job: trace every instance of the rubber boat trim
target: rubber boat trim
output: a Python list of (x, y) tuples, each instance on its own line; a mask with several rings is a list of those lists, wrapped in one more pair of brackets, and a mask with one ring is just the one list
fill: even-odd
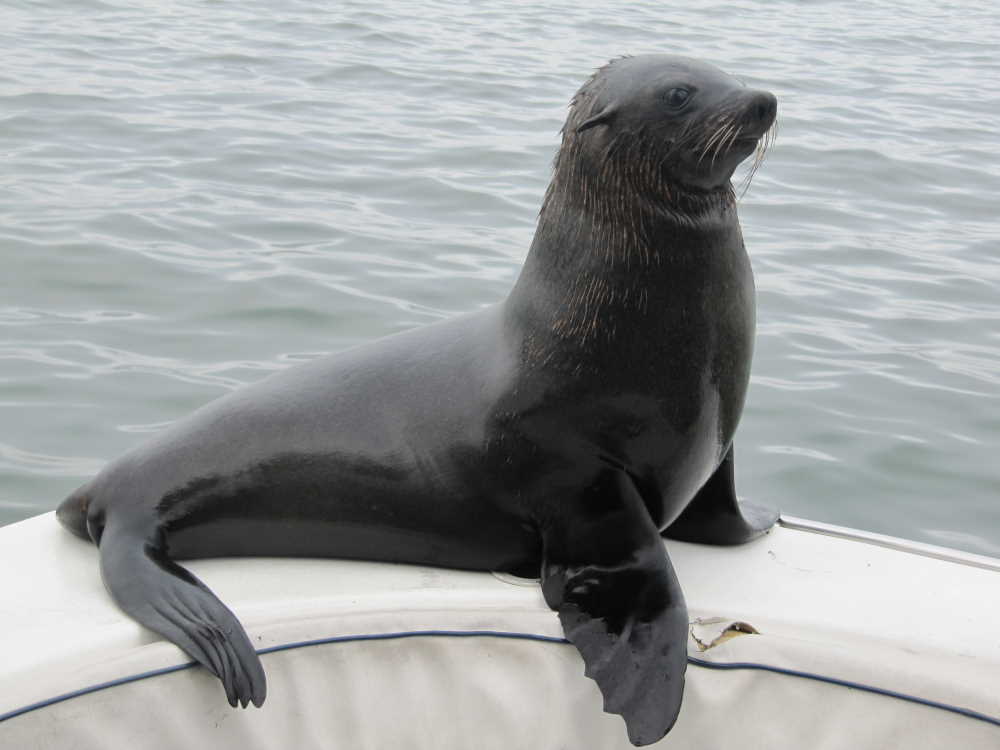
[[(860, 690), (945, 711), (1000, 727), (1000, 716), (990, 716), (979, 712), (878, 687), (808, 672), (752, 662), (735, 662), (727, 663), (713, 662), (689, 656), (688, 663), (697, 667), (721, 670), (756, 670), (822, 682), (847, 688)], [(420, 637), (449, 637), (468, 638), (473, 637), (506, 638), (566, 645), (570, 642), (563, 638), (527, 633), (480, 630), (468, 631), (427, 630), (374, 634), (360, 634), (340, 636), (283, 644), (257, 650), (260, 655), (314, 646), (338, 643), (389, 640)], [(116, 686), (183, 670), (198, 666), (196, 662), (186, 663), (126, 676), (59, 695), (0, 714), (0, 722), (61, 702)]]
[(778, 522), (783, 527), (793, 530), (819, 534), (849, 540), (969, 566), (1000, 572), (1000, 559), (992, 557), (876, 533), (791, 516), (781, 515)]

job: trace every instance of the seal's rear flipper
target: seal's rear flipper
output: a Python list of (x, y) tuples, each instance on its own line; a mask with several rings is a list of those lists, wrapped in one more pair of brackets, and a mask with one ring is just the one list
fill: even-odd
[(733, 545), (747, 542), (767, 532), (778, 520), (779, 514), (776, 510), (750, 503), (739, 502), (736, 495), (734, 477), (733, 448), (731, 447), (715, 472), (690, 502), (681, 514), (663, 533), (664, 537), (681, 541), (720, 545)]
[(687, 654), (688, 621), (683, 595), (656, 528), (630, 478), (622, 471), (610, 470), (601, 474), (581, 499), (581, 518), (569, 519), (542, 531), (546, 552), (542, 572), (542, 587), (547, 604), (558, 613), (567, 639), (575, 645), (585, 661), (585, 674), (596, 681), (604, 697), (605, 711), (623, 716), (633, 745), (647, 745), (661, 739), (675, 723), (682, 700)]
[(100, 536), (100, 557), (102, 577), (108, 590), (118, 605), (134, 619), (173, 642), (222, 681), (230, 705), (263, 705), (266, 693), (266, 680), (260, 660), (241, 625), (234, 615), (205, 585), (188, 571), (166, 557), (161, 533), (150, 540), (130, 531), (116, 530), (109, 527)]

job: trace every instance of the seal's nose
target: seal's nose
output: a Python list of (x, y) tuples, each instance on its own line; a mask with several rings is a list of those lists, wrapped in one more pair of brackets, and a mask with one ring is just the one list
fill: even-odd
[(759, 126), (761, 132), (766, 131), (773, 123), (776, 116), (777, 108), (777, 101), (775, 96), (769, 92), (763, 91), (757, 91), (752, 93), (752, 98), (748, 108), (749, 113), (754, 123)]

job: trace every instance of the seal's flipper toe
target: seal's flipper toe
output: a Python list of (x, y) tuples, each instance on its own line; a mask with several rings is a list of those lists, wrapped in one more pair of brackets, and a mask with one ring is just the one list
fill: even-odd
[(764, 534), (778, 522), (779, 514), (777, 510), (763, 506), (738, 501), (735, 489), (733, 449), (730, 448), (720, 465), (679, 516), (663, 533), (664, 537), (689, 542), (720, 545), (733, 545), (748, 542)]
[(266, 696), (266, 678), (259, 658), (237, 618), (205, 585), (188, 571), (162, 554), (162, 546), (150, 544), (132, 534), (109, 534), (106, 529), (100, 544), (102, 576), (107, 588), (118, 605), (137, 621), (171, 641), (220, 679), (223, 684), (228, 702), (233, 706), (262, 705)]

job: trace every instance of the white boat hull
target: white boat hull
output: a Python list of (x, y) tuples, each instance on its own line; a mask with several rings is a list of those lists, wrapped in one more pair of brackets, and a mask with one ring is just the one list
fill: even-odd
[[(621, 718), (602, 713), (600, 695), (534, 583), (503, 576), (378, 563), (304, 559), (224, 559), (186, 563), (237, 613), (262, 655), (269, 695), (263, 709), (232, 710), (217, 680), (173, 646), (121, 614), (101, 587), (95, 548), (71, 536), (48, 514), (0, 530), (0, 747), (21, 748), (349, 748), (459, 749), (630, 748)], [(724, 549), (667, 542), (693, 619), (685, 700), (678, 724), (656, 747), (827, 750), (960, 747), (967, 750), (1000, 748), (1000, 561), (792, 520), (752, 544)]]

